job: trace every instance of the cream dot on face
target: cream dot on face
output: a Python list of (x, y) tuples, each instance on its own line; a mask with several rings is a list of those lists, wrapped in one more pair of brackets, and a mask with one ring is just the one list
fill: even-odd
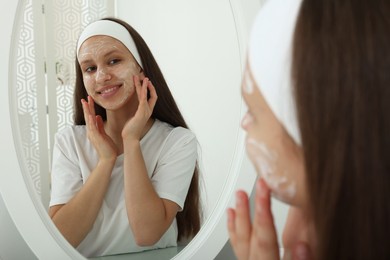
[(247, 138), (247, 150), (250, 157), (254, 165), (258, 175), (262, 177), (270, 188), (274, 197), (286, 202), (291, 201), (294, 197), (296, 193), (296, 187), (295, 182), (290, 180), (287, 173), (281, 170), (278, 164), (278, 154), (275, 152), (270, 150), (265, 143), (259, 142), (252, 138)]

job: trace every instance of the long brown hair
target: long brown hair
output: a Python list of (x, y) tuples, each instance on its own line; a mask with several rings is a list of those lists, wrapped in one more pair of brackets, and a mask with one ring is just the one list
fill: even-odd
[[(189, 129), (171, 93), (163, 75), (151, 51), (143, 39), (135, 29), (125, 22), (116, 18), (105, 18), (101, 20), (108, 20), (116, 22), (120, 24), (126, 28), (133, 39), (135, 43), (141, 59), (145, 76), (149, 78), (155, 87), (158, 99), (151, 117), (168, 123), (174, 127), (183, 127)], [(184, 207), (182, 211), (177, 213), (176, 219), (178, 227), (178, 240), (194, 237), (200, 229), (202, 212), (200, 205), (199, 190), (199, 169), (198, 162), (196, 162), (194, 172), (185, 201)], [(75, 67), (76, 65), (76, 81), (74, 97), (74, 123), (77, 125), (85, 125), (85, 121), (80, 99), (87, 99), (87, 93), (85, 88), (79, 63), (76, 58)], [(95, 103), (96, 114), (102, 116), (103, 120), (106, 120), (106, 113), (105, 109)]]
[(301, 131), (311, 211), (315, 225), (318, 248), (315, 259), (390, 259), (390, 200), (390, 44), (390, 2), (385, 0), (358, 1), (354, 0), (332, 0), (314, 1), (304, 0), (297, 21), (293, 49), (293, 76), (299, 123)]

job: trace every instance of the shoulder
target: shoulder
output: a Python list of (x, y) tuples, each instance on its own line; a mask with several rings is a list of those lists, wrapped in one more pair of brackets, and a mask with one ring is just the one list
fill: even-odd
[(70, 125), (72, 126), (67, 126), (64, 128), (58, 131), (55, 136), (55, 141), (60, 144), (64, 144), (77, 143), (84, 142), (88, 139), (86, 135), (86, 126), (84, 125)]
[(63, 128), (56, 133), (56, 136), (72, 136), (77, 135), (75, 136), (81, 135), (85, 135), (86, 133), (86, 126), (84, 125), (68, 125)]
[(169, 143), (191, 143), (189, 142), (197, 143), (197, 140), (195, 134), (189, 129), (182, 127), (174, 127), (168, 123), (157, 120), (156, 120), (155, 124), (158, 131), (161, 134), (165, 137), (165, 141)]
[(162, 149), (162, 154), (169, 156), (173, 156), (176, 158), (182, 158), (188, 157), (196, 159), (198, 150), (198, 142), (196, 137), (194, 133), (190, 130), (186, 128), (182, 127), (171, 127), (169, 133), (166, 137), (163, 144)]

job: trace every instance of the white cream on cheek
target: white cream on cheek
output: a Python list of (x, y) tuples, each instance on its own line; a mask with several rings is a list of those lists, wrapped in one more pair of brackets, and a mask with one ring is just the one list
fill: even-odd
[(277, 153), (270, 150), (265, 143), (259, 142), (252, 138), (247, 138), (247, 150), (258, 173), (265, 181), (270, 188), (273, 194), (273, 196), (283, 201), (288, 202), (292, 200), (296, 194), (296, 186), (294, 181), (290, 180), (287, 176), (286, 172), (282, 172), (282, 169), (279, 169), (278, 164), (279, 157)]
[[(87, 41), (83, 43), (80, 49), (78, 57), (79, 61), (90, 59), (95, 62), (90, 65), (96, 66), (96, 59), (100, 57), (103, 54), (106, 47), (106, 43), (102, 40), (96, 40), (96, 38), (92, 44), (89, 38)], [(96, 90), (97, 84), (96, 80), (100, 77), (104, 76), (107, 72), (102, 70), (101, 68), (97, 68), (96, 72), (92, 74), (84, 70), (87, 68), (83, 68), (83, 79), (85, 87), (89, 96), (91, 96), (96, 102), (97, 95)], [(88, 41), (88, 44), (84, 44), (87, 42)]]
[(113, 77), (112, 83), (116, 85), (121, 84), (122, 85), (120, 91), (120, 96), (116, 96), (116, 98), (107, 100), (99, 98), (98, 94), (96, 95), (97, 101), (102, 106), (106, 109), (112, 110), (118, 108), (128, 101), (129, 97), (135, 92), (135, 88), (133, 80), (133, 75), (137, 74), (137, 65), (133, 62), (125, 64), (121, 66), (117, 66), (110, 72)]
[[(257, 172), (265, 181), (270, 188), (274, 197), (285, 202), (291, 202), (297, 193), (295, 181), (287, 177), (288, 175), (280, 165), (280, 159), (277, 153), (269, 149), (265, 143), (259, 142), (253, 138), (247, 138), (246, 143), (247, 147), (247, 151), (255, 167)], [(244, 93), (250, 95), (254, 94), (255, 88), (259, 88), (258, 87), (251, 74), (249, 65), (247, 65), (244, 76), (242, 88)], [(254, 121), (252, 114), (246, 114), (242, 121), (242, 125), (244, 129), (249, 129), (250, 124)]]
[(120, 66), (122, 67), (117, 69), (116, 74), (117, 78), (123, 81), (122, 90), (123, 95), (121, 99), (117, 99), (112, 102), (109, 107), (105, 108), (107, 109), (114, 108), (120, 106), (126, 102), (131, 95), (131, 94), (135, 92), (135, 88), (133, 80), (133, 75), (139, 74), (137, 72), (137, 64), (134, 62), (130, 62), (130, 64), (126, 64), (126, 66)]

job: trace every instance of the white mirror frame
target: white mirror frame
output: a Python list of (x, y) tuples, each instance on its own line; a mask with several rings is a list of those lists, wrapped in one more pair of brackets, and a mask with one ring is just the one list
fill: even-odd
[[(20, 1), (3, 1), (0, 13), (1, 33), (3, 38), (0, 44), (0, 55), (3, 59), (0, 71), (0, 80), (2, 91), (0, 98), (0, 108), (3, 114), (2, 121), (3, 125), (0, 130), (0, 164), (3, 168), (0, 172), (0, 194), (4, 201), (6, 208), (1, 210), (7, 210), (22, 237), (38, 259), (85, 259), (72, 247), (68, 244), (49, 219), (47, 213), (34, 190), (32, 181), (28, 174), (28, 170), (17, 150), (21, 145), (17, 134), (16, 105), (11, 98), (10, 87), (14, 82), (13, 78), (15, 74), (12, 57), (16, 56), (9, 50), (16, 51), (14, 39), (14, 32), (18, 25), (20, 10)], [(244, 132), (240, 129), (237, 141), (234, 159), (231, 170), (226, 176), (228, 177), (217, 205), (204, 224), (198, 235), (177, 255), (172, 259), (211, 259), (215, 257), (228, 240), (226, 225), (226, 208), (232, 205), (234, 200), (233, 195), (235, 190), (242, 189), (250, 193), (256, 176), (245, 154), (244, 143)], [(231, 0), (232, 9), (235, 13), (238, 38), (242, 40), (239, 45), (243, 63), (245, 58), (245, 51), (248, 26), (245, 22), (245, 15), (239, 0)], [(245, 112), (243, 104), (241, 114)]]

